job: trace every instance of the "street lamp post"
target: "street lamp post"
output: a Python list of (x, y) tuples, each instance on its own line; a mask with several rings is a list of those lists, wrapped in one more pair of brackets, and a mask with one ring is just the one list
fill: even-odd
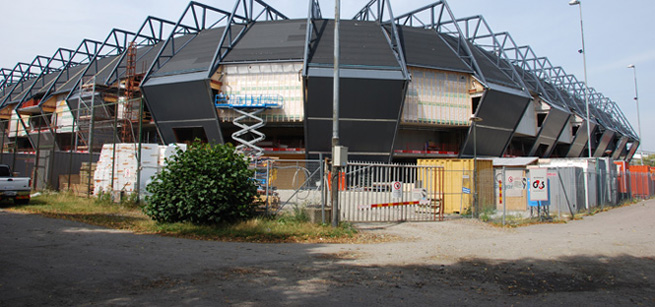
[[(641, 142), (641, 136), (642, 136), (640, 124), (640, 114), (639, 107), (637, 79), (636, 68), (635, 64), (631, 64), (626, 67), (634, 69), (633, 70), (634, 78), (635, 91), (635, 95), (634, 99), (636, 103), (637, 115), (638, 133), (638, 137)], [(643, 166), (643, 155), (640, 155), (641, 163)]]
[(339, 98), (340, 88), (339, 89), (340, 76), (340, 0), (336, 0), (335, 5), (334, 42), (333, 93), (333, 124), (332, 147), (332, 171), (331, 175), (332, 179), (331, 201), (332, 205), (332, 227), (337, 227), (339, 224), (339, 214), (338, 195), (340, 166), (336, 162), (337, 147), (339, 146)]
[(474, 115), (476, 114), (472, 114), (469, 119), (472, 125), (473, 139), (473, 147), (474, 165), (473, 178), (474, 192), (473, 197), (474, 217), (478, 217), (479, 213), (478, 202), (478, 185), (477, 178), (478, 180), (477, 171), (478, 167), (477, 154), (477, 122), (483, 121), (481, 120), (483, 119)]
[(585, 84), (584, 89), (585, 103), (586, 109), (587, 131), (588, 140), (587, 144), (588, 148), (588, 157), (591, 158), (592, 156), (591, 144), (590, 123), (590, 115), (588, 87), (587, 73), (586, 56), (586, 51), (585, 44), (583, 23), (582, 12), (582, 8), (581, 1), (577, 0), (571, 0), (569, 3), (570, 6), (578, 5), (580, 14), (581, 35), (582, 39), (582, 48), (584, 75), (584, 82)]

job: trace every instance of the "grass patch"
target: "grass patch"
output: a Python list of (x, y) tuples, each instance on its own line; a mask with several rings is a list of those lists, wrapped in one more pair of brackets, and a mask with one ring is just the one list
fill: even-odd
[(359, 234), (352, 225), (345, 223), (336, 228), (325, 225), (318, 225), (309, 223), (301, 210), (275, 217), (260, 217), (234, 224), (207, 226), (200, 226), (189, 223), (158, 223), (152, 220), (143, 213), (140, 207), (131, 202), (116, 204), (104, 198), (80, 198), (67, 193), (46, 193), (32, 198), (30, 204), (10, 206), (9, 211), (40, 214), (47, 217), (71, 220), (114, 229), (126, 230), (142, 234), (158, 234), (168, 236), (204, 240), (272, 243), (289, 242), (316, 243), (355, 243), (380, 242), (377, 238), (367, 235)]

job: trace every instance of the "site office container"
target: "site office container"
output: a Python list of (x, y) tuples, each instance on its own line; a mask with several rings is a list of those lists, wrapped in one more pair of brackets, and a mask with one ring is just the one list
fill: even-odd
[[(475, 168), (475, 161), (472, 159), (418, 159), (416, 165), (423, 166), (440, 166), (444, 167), (444, 213), (463, 213), (468, 211), (471, 207), (473, 203), (473, 196), (475, 192), (473, 172)], [(494, 208), (494, 188), (493, 160), (478, 159), (477, 171), (478, 185), (478, 201), (480, 208)]]
[(652, 195), (651, 186), (651, 174), (650, 167), (646, 165), (629, 165), (630, 179), (630, 184), (632, 192), (632, 197), (640, 197), (644, 198)]

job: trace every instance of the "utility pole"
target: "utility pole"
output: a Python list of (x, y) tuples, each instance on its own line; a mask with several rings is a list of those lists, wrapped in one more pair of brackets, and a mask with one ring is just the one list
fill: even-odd
[(331, 178), (332, 220), (332, 227), (337, 227), (339, 224), (339, 210), (338, 201), (339, 177), (340, 167), (337, 163), (337, 148), (339, 145), (339, 85), (340, 73), (339, 69), (340, 65), (340, 47), (339, 43), (340, 9), (340, 0), (335, 0), (334, 46), (334, 60), (333, 95), (333, 124), (332, 147), (332, 167)]

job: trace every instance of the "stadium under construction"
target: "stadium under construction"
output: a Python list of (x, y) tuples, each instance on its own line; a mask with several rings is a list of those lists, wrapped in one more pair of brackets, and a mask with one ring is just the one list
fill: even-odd
[[(323, 18), (318, 0), (308, 0), (307, 18), (291, 19), (261, 0), (237, 0), (226, 10), (191, 1), (176, 22), (149, 16), (136, 32), (115, 29), (102, 41), (85, 39), (75, 49), (61, 48), (49, 56), (36, 56), (33, 61), (1, 69), (0, 90), (3, 153), (45, 150), (56, 152), (99, 152), (105, 142), (184, 143), (196, 139), (218, 143), (235, 143), (258, 155), (314, 159), (331, 153), (334, 20)], [(394, 15), (388, 0), (372, 0), (351, 19), (340, 21), (340, 143), (348, 148), (352, 160), (407, 162), (421, 158), (472, 157), (475, 149), (478, 156), (493, 157), (521, 156), (554, 157), (606, 157), (629, 162), (639, 145), (639, 138), (615, 102), (584, 83), (526, 45), (518, 45), (507, 32), (493, 32), (482, 16), (456, 18), (444, 0), (401, 15)]]

